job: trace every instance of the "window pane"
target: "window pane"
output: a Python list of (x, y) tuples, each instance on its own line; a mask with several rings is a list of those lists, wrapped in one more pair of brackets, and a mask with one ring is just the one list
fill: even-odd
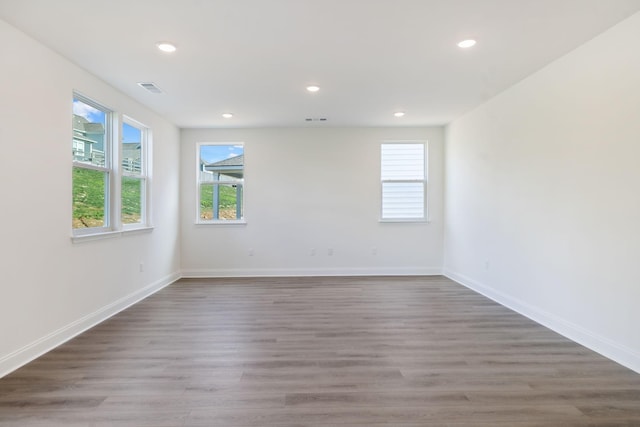
[(417, 219), (424, 218), (424, 183), (407, 183), (387, 182), (382, 184), (382, 218), (389, 219), (400, 219), (404, 218), (411, 219)]
[(424, 144), (419, 143), (399, 144), (396, 143), (392, 144), (382, 144), (381, 149), (381, 176), (382, 180), (423, 180), (425, 176)]
[(136, 177), (128, 177), (124, 176), (122, 179), (121, 193), (122, 191), (122, 206), (121, 219), (123, 224), (136, 224), (142, 222), (142, 203), (144, 195), (144, 180)]
[(106, 208), (106, 191), (108, 187), (108, 173), (79, 167), (73, 167), (73, 219), (72, 223), (74, 229), (82, 228), (103, 227), (107, 225), (105, 216)]
[(203, 220), (231, 220), (242, 219), (243, 215), (242, 200), (242, 184), (236, 184), (219, 183), (214, 184), (204, 183), (200, 185), (200, 206), (199, 217)]
[(123, 172), (127, 174), (133, 174), (142, 175), (142, 143), (143, 131), (140, 129), (127, 123), (123, 123), (122, 136), (122, 164)]
[(74, 161), (92, 164), (99, 166), (106, 166), (106, 152), (107, 112), (99, 109), (80, 100), (74, 98), (73, 103), (73, 138), (72, 149)]
[(243, 180), (244, 158), (244, 153), (243, 146), (239, 145), (200, 145), (200, 182), (211, 182), (215, 181), (236, 182)]
[(215, 221), (238, 220), (243, 219), (244, 145), (234, 144), (201, 144), (198, 150), (199, 161), (198, 182), (200, 186), (198, 214), (200, 220), (205, 221), (210, 220)]

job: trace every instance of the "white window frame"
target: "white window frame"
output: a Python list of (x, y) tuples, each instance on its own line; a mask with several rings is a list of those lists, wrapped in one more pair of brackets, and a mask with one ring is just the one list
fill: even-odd
[[(245, 206), (246, 194), (245, 176), (246, 166), (246, 147), (244, 142), (201, 142), (196, 143), (195, 170), (196, 174), (195, 185), (195, 223), (203, 225), (239, 225), (246, 224)], [(209, 220), (200, 218), (200, 199), (201, 193), (200, 188), (202, 183), (210, 183), (201, 180), (200, 167), (201, 163), (200, 160), (201, 146), (241, 146), (243, 150), (244, 161), (243, 166), (243, 178), (237, 182), (233, 181), (216, 181), (223, 185), (227, 185), (235, 183), (241, 185), (241, 194), (242, 217), (238, 219), (213, 219)]]
[[(380, 178), (381, 182), (380, 189), (380, 222), (428, 222), (428, 175), (429, 171), (428, 164), (428, 141), (422, 140), (393, 140), (391, 141), (383, 141), (380, 145)], [(410, 178), (404, 179), (384, 178), (383, 152), (384, 146), (393, 144), (416, 145), (422, 145), (423, 149), (423, 174), (422, 178)], [(385, 209), (384, 186), (388, 184), (399, 183), (422, 184), (423, 197), (422, 216), (418, 217), (410, 216), (385, 216)]]
[[(105, 113), (104, 166), (95, 165), (72, 159), (72, 169), (77, 168), (99, 171), (107, 174), (105, 186), (105, 202), (104, 225), (100, 227), (72, 228), (71, 237), (73, 242), (79, 242), (112, 237), (130, 232), (151, 231), (153, 228), (151, 224), (151, 144), (152, 132), (150, 128), (132, 118), (123, 115), (95, 100), (82, 94), (77, 91), (73, 91), (72, 101), (77, 100), (82, 102)], [(144, 194), (141, 200), (141, 222), (133, 224), (122, 224), (122, 177), (127, 175), (124, 171), (121, 164), (123, 146), (122, 141), (122, 127), (124, 123), (134, 126), (142, 131), (142, 148), (141, 158), (143, 171), (142, 175), (131, 175), (144, 180), (142, 190)], [(72, 128), (72, 151), (73, 149), (73, 132)]]
[[(120, 190), (119, 199), (120, 203), (118, 219), (123, 230), (131, 230), (149, 227), (150, 221), (149, 209), (150, 203), (150, 169), (148, 160), (150, 148), (150, 128), (135, 119), (122, 114), (121, 124), (121, 128), (126, 124), (140, 130), (141, 134), (141, 138), (140, 173), (138, 174), (127, 172), (121, 163), (124, 158), (124, 131), (121, 130), (121, 134), (119, 148), (119, 161), (118, 166), (120, 170), (119, 176)], [(141, 191), (141, 219), (139, 223), (126, 224), (122, 223), (122, 192), (121, 183), (124, 176), (142, 180)]]
[[(118, 134), (114, 127), (114, 121), (115, 112), (111, 109), (77, 92), (73, 92), (72, 102), (77, 100), (82, 102), (105, 113), (105, 132), (103, 144), (104, 146), (104, 166), (95, 165), (79, 161), (72, 159), (72, 169), (77, 168), (98, 171), (106, 174), (107, 178), (105, 183), (104, 206), (104, 225), (100, 227), (72, 228), (72, 232), (73, 236), (77, 236), (101, 234), (112, 232), (118, 221), (113, 200), (114, 189), (116, 186), (115, 178), (117, 174), (113, 167), (118, 162), (114, 162), (113, 156), (114, 152), (113, 148), (114, 134)], [(72, 145), (73, 143), (73, 134), (72, 136)]]

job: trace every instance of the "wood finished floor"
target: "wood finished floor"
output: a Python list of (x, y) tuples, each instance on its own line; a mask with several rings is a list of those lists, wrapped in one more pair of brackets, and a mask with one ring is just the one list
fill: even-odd
[(399, 277), (391, 278), (297, 278), (181, 280), (0, 380), (0, 426), (259, 426), (263, 427), (390, 426), (640, 426), (640, 376), (443, 277)]

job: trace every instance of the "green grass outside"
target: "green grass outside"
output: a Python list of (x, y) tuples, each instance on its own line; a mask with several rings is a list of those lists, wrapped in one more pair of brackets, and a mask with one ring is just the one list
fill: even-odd
[[(73, 228), (99, 227), (104, 226), (105, 214), (104, 206), (105, 190), (105, 172), (75, 167), (73, 171)], [(141, 212), (142, 180), (135, 178), (123, 177), (122, 184), (122, 209), (121, 218), (123, 224), (139, 223), (141, 219)], [(236, 188), (230, 185), (219, 185), (219, 213), (220, 219), (236, 219), (236, 201), (237, 197)], [(213, 185), (204, 183), (201, 187), (201, 197), (200, 216), (204, 219), (212, 219), (213, 211)]]
[[(73, 167), (73, 228), (99, 227), (104, 226), (105, 216), (105, 172)], [(141, 185), (142, 181), (135, 178), (124, 177), (122, 183), (122, 220), (123, 224), (139, 223), (141, 218), (141, 198), (142, 192)]]
[(123, 177), (121, 187), (122, 200), (121, 215), (122, 224), (130, 224), (139, 223), (141, 220), (141, 211), (142, 207), (141, 203), (142, 197), (142, 185), (143, 181), (141, 179), (128, 177)]
[[(236, 207), (237, 195), (236, 188), (231, 185), (219, 185), (219, 219), (236, 219)], [(212, 219), (213, 215), (213, 192), (214, 186), (211, 184), (202, 184), (200, 188), (200, 219)]]

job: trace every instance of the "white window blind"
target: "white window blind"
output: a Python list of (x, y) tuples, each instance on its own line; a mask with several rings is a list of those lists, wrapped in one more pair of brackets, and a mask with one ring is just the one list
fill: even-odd
[(425, 158), (425, 143), (382, 143), (381, 149), (382, 212), (381, 216), (383, 220), (421, 220), (425, 218), (425, 187), (426, 181)]

